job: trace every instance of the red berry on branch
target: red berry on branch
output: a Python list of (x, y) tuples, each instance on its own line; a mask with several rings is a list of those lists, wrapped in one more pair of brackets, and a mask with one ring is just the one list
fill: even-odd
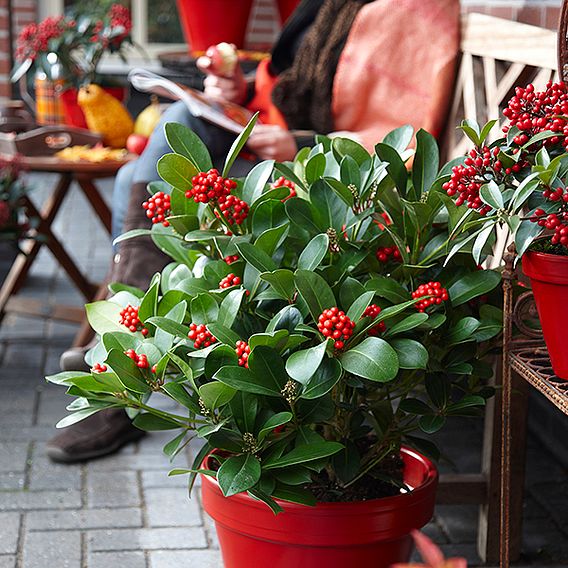
[(240, 340), (236, 342), (235, 351), (238, 357), (238, 364), (243, 367), (248, 368), (248, 358), (250, 354), (250, 348), (247, 342), (243, 341), (244, 340)]
[(171, 204), (169, 195), (161, 191), (156, 193), (146, 201), (142, 203), (142, 207), (146, 210), (146, 216), (151, 219), (153, 224), (162, 223), (165, 227), (169, 227), (169, 223), (165, 218), (171, 215)]
[(194, 341), (194, 348), (196, 349), (205, 348), (217, 342), (217, 340), (208, 330), (205, 324), (200, 324), (190, 323), (190, 330), (188, 334), (188, 338)]
[(119, 322), (126, 327), (132, 332), (140, 331), (145, 337), (148, 333), (148, 329), (145, 328), (140, 320), (138, 314), (140, 308), (128, 304), (120, 313), (120, 318)]
[(232, 273), (230, 273), (219, 282), (219, 288), (223, 289), (228, 288), (232, 286), (237, 286), (241, 285), (242, 282), (240, 277)]
[(137, 354), (132, 348), (124, 352), (128, 357), (132, 359), (137, 366), (142, 369), (149, 368), (149, 363), (146, 354)]
[[(375, 319), (381, 312), (381, 308), (375, 304), (370, 304), (365, 310), (362, 317), (369, 317)], [(368, 330), (368, 334), (372, 336), (376, 336), (382, 333), (386, 330), (386, 326), (384, 322), (380, 322)]]
[(324, 337), (333, 339), (336, 351), (344, 348), (344, 344), (352, 335), (355, 324), (345, 313), (336, 307), (332, 307), (323, 311), (318, 320), (317, 327)]
[(284, 202), (293, 197), (296, 197), (297, 195), (294, 182), (285, 178), (283, 175), (272, 184), (272, 188), (275, 189), (281, 187), (288, 187), (290, 190), (290, 194), (281, 201)]
[(418, 302), (414, 305), (419, 312), (423, 312), (430, 306), (435, 305), (439, 305), (443, 302), (448, 300), (449, 296), (447, 290), (443, 288), (440, 282), (427, 282), (429, 283), (420, 285), (412, 294), (412, 299), (417, 299), (425, 297), (426, 298)]
[(216, 169), (211, 169), (207, 172), (202, 172), (192, 177), (192, 187), (184, 193), (187, 198), (192, 198), (195, 202), (202, 203), (208, 203), (211, 201), (218, 201), (230, 195), (231, 191), (238, 186), (234, 180), (223, 178)]
[(91, 369), (92, 372), (98, 373), (102, 373), (107, 371), (107, 366), (104, 364), (99, 363), (95, 363), (93, 367)]
[(388, 262), (390, 260), (397, 262), (401, 262), (402, 258), (399, 249), (395, 246), (390, 247), (379, 247), (376, 252), (376, 257), (379, 262), (384, 263)]
[(219, 198), (218, 203), (223, 215), (231, 224), (241, 225), (247, 218), (249, 211), (249, 207), (247, 203), (233, 195), (230, 195), (224, 198)]
[(230, 265), (231, 264), (238, 261), (239, 260), (239, 256), (237, 255), (228, 255), (223, 258), (223, 259), (226, 263)]

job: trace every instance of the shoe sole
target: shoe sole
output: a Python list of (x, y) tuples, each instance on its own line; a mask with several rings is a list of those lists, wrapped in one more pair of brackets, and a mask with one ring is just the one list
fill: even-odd
[(60, 448), (51, 446), (47, 446), (46, 451), (47, 456), (53, 461), (57, 463), (78, 463), (103, 457), (115, 453), (124, 446), (139, 440), (145, 436), (146, 432), (140, 430), (133, 431), (116, 440), (114, 443), (107, 447), (79, 454), (70, 454)]

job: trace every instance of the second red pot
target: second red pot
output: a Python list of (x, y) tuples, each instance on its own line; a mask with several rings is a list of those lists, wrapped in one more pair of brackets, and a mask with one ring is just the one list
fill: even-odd
[(545, 341), (548, 349), (554, 373), (560, 378), (568, 380), (568, 350), (566, 344), (566, 321), (568, 321), (568, 256), (562, 256), (530, 251), (523, 255), (522, 260), (523, 271), (530, 279), (533, 292)]
[(351, 503), (319, 503), (313, 507), (278, 501), (285, 511), (276, 516), (265, 504), (242, 493), (228, 498), (224, 497), (216, 480), (202, 475), (202, 496), (204, 509), (215, 521), (225, 568), (332, 568), (359, 567), (388, 568), (395, 562), (408, 562), (412, 549), (411, 530), (422, 528), (433, 516), (437, 483), (437, 470), (430, 460), (412, 450), (404, 448), (401, 452), (404, 463), (404, 482), (413, 488), (412, 492), (387, 498)]

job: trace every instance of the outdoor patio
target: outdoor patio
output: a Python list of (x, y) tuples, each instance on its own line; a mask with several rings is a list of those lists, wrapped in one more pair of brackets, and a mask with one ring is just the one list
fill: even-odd
[[(214, 531), (197, 498), (188, 500), (184, 477), (167, 478), (170, 463), (160, 451), (169, 434), (152, 434), (134, 446), (127, 447), (115, 456), (76, 466), (53, 465), (44, 455), (44, 443), (54, 434), (54, 425), (64, 414), (69, 399), (62, 388), (46, 384), (44, 375), (57, 372), (59, 356), (70, 344), (76, 331), (76, 326), (9, 315), (0, 327), (0, 383), (3, 393), (0, 403), (0, 568), (64, 567), (69, 568), (159, 568), (189, 566), (220, 568), (221, 562)], [(547, 451), (542, 442), (531, 434), (529, 444), (522, 566), (547, 566), (558, 568), (568, 565), (568, 465)], [(56, 224), (56, 233), (66, 242), (79, 265), (96, 279), (103, 278), (110, 256), (110, 240), (75, 187)], [(437, 509), (435, 518), (426, 528), (426, 533), (439, 543), (448, 555), (465, 556), (473, 567), (479, 565), (475, 544), (476, 538), (477, 506), (444, 506)], [(60, 301), (80, 306), (83, 300), (55, 264), (48, 252), (43, 250), (21, 294), (53, 303)], [(443, 445), (462, 473), (480, 471), (481, 424), (470, 422), (449, 427), (443, 437)], [(30, 181), (36, 189), (31, 196), (40, 203), (49, 193), (54, 179), (48, 176), (31, 176)], [(110, 198), (111, 182), (103, 184), (105, 196)], [(556, 444), (564, 444), (565, 434), (559, 431)], [(182, 466), (187, 456), (181, 456), (175, 463)]]

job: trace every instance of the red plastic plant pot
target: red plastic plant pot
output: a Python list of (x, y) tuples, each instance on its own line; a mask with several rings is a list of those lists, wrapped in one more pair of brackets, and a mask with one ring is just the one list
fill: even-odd
[(568, 352), (566, 340), (566, 321), (568, 321), (568, 256), (562, 256), (530, 251), (523, 255), (522, 260), (523, 271), (530, 279), (533, 292), (545, 341), (548, 349), (554, 373), (560, 378), (568, 381)]
[(343, 568), (347, 566), (389, 568), (392, 563), (409, 561), (412, 550), (411, 530), (423, 527), (433, 515), (438, 477), (437, 470), (431, 461), (411, 449), (403, 448), (401, 452), (404, 463), (404, 481), (414, 491), (392, 497), (351, 503), (319, 503), (314, 507), (278, 501), (285, 511), (276, 515), (263, 503), (243, 493), (228, 498), (224, 497), (215, 478), (202, 475), (202, 496), (204, 509), (214, 519), (222, 552), (225, 568), (300, 568)]
[(253, 0), (177, 0), (178, 11), (184, 35), (192, 53), (197, 54), (205, 51), (208, 47), (223, 42), (233, 43), (239, 49), (243, 48)]
[(279, 13), (281, 23), (284, 24), (299, 4), (299, 0), (277, 0), (277, 5)]

